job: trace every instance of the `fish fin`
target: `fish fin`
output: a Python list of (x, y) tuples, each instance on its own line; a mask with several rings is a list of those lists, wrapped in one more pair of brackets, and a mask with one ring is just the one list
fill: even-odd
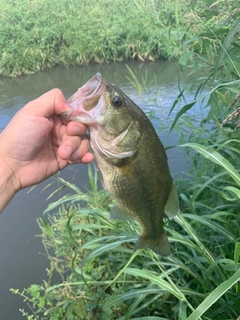
[(135, 218), (132, 215), (123, 210), (120, 207), (119, 208), (117, 204), (113, 204), (115, 205), (111, 208), (110, 215), (110, 219), (115, 220), (132, 220)]
[(171, 253), (171, 251), (169, 243), (165, 232), (164, 230), (159, 238), (155, 238), (143, 236), (140, 236), (135, 246), (134, 251), (135, 251), (138, 249), (150, 248), (153, 251), (158, 254), (165, 257), (169, 256)]
[(169, 196), (164, 208), (166, 214), (170, 219), (174, 218), (177, 214), (179, 209), (179, 202), (178, 195), (176, 187), (174, 183), (172, 183), (172, 186), (170, 191)]

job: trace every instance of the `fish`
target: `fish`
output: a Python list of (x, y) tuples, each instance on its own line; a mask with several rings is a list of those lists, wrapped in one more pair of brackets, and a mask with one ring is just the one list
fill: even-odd
[(115, 202), (110, 213), (110, 219), (129, 220), (137, 220), (140, 225), (141, 231), (134, 250), (148, 248), (152, 249), (155, 253), (165, 257), (170, 255), (171, 249), (163, 225), (164, 212), (171, 219), (176, 215), (179, 209), (178, 194), (169, 169), (167, 156), (164, 148), (151, 122), (143, 111), (125, 94), (115, 85), (104, 79), (101, 74), (97, 73), (66, 101), (71, 109), (59, 115), (67, 121), (77, 121), (87, 125), (89, 131), (91, 148), (95, 158), (96, 165), (99, 170), (104, 189), (109, 191)]

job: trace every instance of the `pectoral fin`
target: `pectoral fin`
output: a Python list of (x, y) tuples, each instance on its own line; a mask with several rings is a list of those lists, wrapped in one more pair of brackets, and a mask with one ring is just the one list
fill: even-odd
[(165, 205), (164, 209), (167, 216), (171, 219), (175, 217), (176, 216), (179, 209), (179, 202), (178, 195), (176, 187), (174, 183), (172, 183), (172, 185), (167, 202)]
[(110, 214), (110, 219), (115, 220), (132, 220), (135, 218), (132, 215), (123, 210), (119, 207), (118, 206), (116, 203), (112, 208)]

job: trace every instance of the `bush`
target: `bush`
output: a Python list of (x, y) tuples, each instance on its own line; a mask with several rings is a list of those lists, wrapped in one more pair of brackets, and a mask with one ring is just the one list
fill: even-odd
[(166, 0), (160, 1), (144, 0), (138, 1), (116, 0), (113, 5), (113, 1), (107, 0), (96, 1), (76, 0), (67, 1), (63, 0), (11, 0), (0, 0), (1, 9), (0, 18), (0, 75), (9, 76), (15, 76), (32, 73), (58, 65), (64, 66), (75, 65), (83, 65), (92, 62), (100, 63), (125, 59), (137, 59), (141, 61), (150, 60), (176, 58), (184, 57), (181, 61), (182, 65), (186, 66), (190, 58), (196, 57), (196, 53), (205, 54), (219, 50), (222, 41), (239, 15), (238, 1), (228, 1), (227, 6), (225, 0), (218, 1), (218, 6), (214, 5), (212, 0), (208, 2), (210, 6), (206, 6), (206, 0), (195, 2), (188, 0), (182, 2), (175, 0), (174, 5)]

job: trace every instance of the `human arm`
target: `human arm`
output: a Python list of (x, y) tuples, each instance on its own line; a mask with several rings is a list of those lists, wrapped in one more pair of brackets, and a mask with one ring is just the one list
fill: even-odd
[(10, 122), (0, 135), (0, 213), (18, 190), (41, 182), (65, 167), (69, 164), (76, 163), (90, 163), (93, 159), (93, 155), (88, 152), (90, 146), (89, 141), (85, 133), (87, 129), (85, 125), (75, 122), (70, 122), (66, 124), (57, 115), (69, 109), (65, 99), (61, 91), (57, 89), (53, 89), (35, 100), (30, 102), (16, 113)]

